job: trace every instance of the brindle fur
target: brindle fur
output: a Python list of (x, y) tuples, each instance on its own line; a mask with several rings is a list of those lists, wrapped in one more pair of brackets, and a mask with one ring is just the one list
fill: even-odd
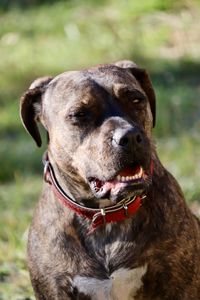
[[(74, 72), (66, 72), (53, 79), (48, 77), (36, 80), (22, 98), (21, 105), (21, 112), (23, 123), (38, 145), (42, 143), (35, 121), (39, 120), (48, 131), (49, 139), (48, 151), (50, 160), (55, 170), (56, 175), (63, 189), (72, 197), (78, 201), (90, 206), (98, 206), (101, 200), (95, 199), (87, 183), (87, 175), (94, 176), (107, 180), (131, 161), (133, 156), (145, 167), (149, 167), (151, 156), (154, 162), (154, 169), (152, 181), (147, 190), (147, 197), (144, 201), (142, 206), (136, 214), (122, 222), (112, 224), (110, 228), (103, 227), (99, 228), (92, 234), (87, 233), (89, 222), (60, 204), (53, 193), (49, 184), (44, 182), (43, 192), (36, 209), (29, 234), (28, 249), (28, 261), (33, 288), (37, 299), (46, 300), (91, 299), (87, 295), (80, 293), (73, 283), (73, 279), (76, 275), (91, 277), (99, 279), (109, 279), (112, 272), (122, 268), (136, 268), (147, 264), (147, 271), (142, 279), (143, 284), (133, 299), (142, 300), (200, 300), (200, 229), (199, 222), (192, 214), (186, 205), (182, 192), (178, 184), (171, 174), (163, 167), (157, 156), (151, 133), (155, 117), (155, 96), (147, 73), (128, 60), (111, 65), (102, 65), (91, 69)], [(135, 125), (139, 127), (143, 140), (143, 147), (138, 150), (135, 145), (128, 155), (111, 146), (112, 133), (118, 128)], [(77, 121), (71, 119), (70, 114), (79, 106), (88, 108), (93, 116), (87, 120), (87, 125), (80, 126), (72, 123)], [(140, 91), (147, 99), (142, 107), (136, 109), (133, 104), (128, 102), (126, 91), (127, 87), (129, 92), (135, 89)]]

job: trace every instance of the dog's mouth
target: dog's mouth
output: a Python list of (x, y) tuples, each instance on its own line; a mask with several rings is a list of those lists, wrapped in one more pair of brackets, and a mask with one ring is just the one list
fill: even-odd
[(116, 202), (120, 200), (124, 197), (128, 197), (136, 195), (142, 193), (146, 188), (149, 181), (149, 177), (148, 173), (144, 171), (143, 166), (137, 165), (135, 166), (126, 168), (122, 170), (113, 178), (107, 181), (103, 181), (97, 178), (90, 177), (88, 181), (91, 189), (96, 198), (100, 199), (105, 198), (109, 199), (113, 202)]

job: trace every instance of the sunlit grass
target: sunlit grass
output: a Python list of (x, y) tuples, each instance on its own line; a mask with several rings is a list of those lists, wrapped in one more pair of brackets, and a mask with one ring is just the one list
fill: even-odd
[(174, 176), (178, 181), (180, 185), (184, 192), (185, 197), (187, 202), (196, 201), (200, 201), (200, 187), (199, 183), (200, 175), (200, 157), (199, 153), (200, 145), (199, 133), (195, 132), (190, 132), (186, 134), (180, 134), (180, 136), (168, 138), (159, 139), (157, 144), (157, 148), (160, 158), (164, 165)]
[(33, 212), (33, 208), (36, 202), (39, 193), (41, 189), (41, 177), (29, 177), (31, 176), (22, 177), (16, 175), (14, 182), (0, 185), (0, 210), (1, 210), (0, 227), (0, 299), (4, 300), (13, 299), (11, 300), (27, 299), (32, 295), (32, 291), (26, 263), (26, 247), (28, 228)]

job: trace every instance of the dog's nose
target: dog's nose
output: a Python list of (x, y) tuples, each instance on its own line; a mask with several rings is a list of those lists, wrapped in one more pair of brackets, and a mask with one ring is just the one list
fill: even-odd
[(114, 132), (113, 136), (112, 141), (113, 146), (122, 148), (125, 150), (130, 150), (134, 148), (136, 146), (141, 146), (143, 143), (143, 137), (141, 131), (135, 126), (136, 127), (126, 128), (117, 128)]

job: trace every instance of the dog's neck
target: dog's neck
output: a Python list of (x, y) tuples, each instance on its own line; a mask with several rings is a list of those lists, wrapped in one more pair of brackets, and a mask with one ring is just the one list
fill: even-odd
[(147, 197), (146, 195), (140, 196), (142, 195), (135, 196), (127, 199), (123, 199), (119, 202), (114, 205), (107, 207), (94, 209), (96, 208), (87, 207), (75, 201), (68, 195), (66, 193), (62, 188), (59, 183), (57, 179), (53, 168), (50, 162), (47, 153), (44, 159), (44, 180), (50, 184), (52, 190), (56, 197), (63, 205), (71, 210), (77, 214), (87, 219), (91, 220), (91, 223), (89, 227), (88, 232), (93, 232), (97, 228), (103, 225), (110, 223), (114, 223), (128, 219), (129, 217), (137, 212), (142, 204), (142, 200)]
[[(128, 218), (123, 222), (118, 222), (99, 227), (99, 229), (95, 231), (95, 234), (90, 235), (91, 242), (95, 236), (101, 236), (106, 244), (106, 237), (110, 236), (117, 230), (122, 227), (128, 229), (126, 228), (130, 228), (130, 232), (134, 235), (131, 239), (135, 241), (136, 237), (141, 234), (143, 230), (151, 229), (152, 235), (154, 231), (155, 232), (168, 231), (167, 227), (171, 228), (175, 228), (173, 234), (177, 234), (176, 233), (177, 224), (170, 224), (172, 220), (166, 220), (164, 216), (171, 214), (173, 209), (173, 190), (166, 190), (166, 186), (161, 184), (161, 180), (164, 184), (165, 180), (170, 181), (174, 180), (172, 176), (163, 168), (159, 160), (154, 156), (154, 171), (152, 185), (147, 193), (147, 197), (144, 201), (142, 206), (137, 213)], [(81, 230), (80, 234), (88, 235), (88, 229), (91, 224), (91, 220), (83, 218), (61, 204), (59, 202), (56, 198), (56, 196), (48, 184), (46, 187), (54, 200), (54, 205), (58, 210), (63, 212), (63, 221), (63, 225), (65, 228), (66, 220), (66, 214), (68, 215), (67, 220), (73, 227), (77, 228), (77, 231)], [(60, 171), (57, 165), (54, 162), (54, 167), (56, 171), (56, 175), (59, 181), (68, 192), (68, 188), (65, 184), (65, 176), (58, 171)], [(164, 193), (169, 196), (162, 200), (165, 200), (160, 202), (160, 196)], [(182, 207), (180, 204), (180, 208), (178, 208), (177, 213), (183, 214), (185, 212), (181, 211)], [(180, 188), (177, 185), (175, 188), (176, 189)], [(130, 225), (127, 227), (128, 223)], [(76, 227), (76, 223), (78, 224)], [(163, 229), (165, 226), (165, 230)]]
[[(155, 152), (153, 157), (155, 166), (154, 165), (153, 183), (151, 187), (146, 200), (144, 200), (144, 207), (141, 209), (142, 211), (149, 210), (148, 214), (148, 218), (152, 214), (158, 210), (162, 210), (161, 206), (164, 204), (160, 203), (157, 203), (156, 198), (158, 198), (153, 196), (163, 191), (157, 191), (156, 188), (157, 184), (156, 180), (162, 180), (162, 176), (164, 178), (169, 177), (168, 180), (173, 180), (166, 170), (165, 170), (157, 157)], [(79, 191), (78, 186), (78, 181), (77, 183), (76, 181), (77, 185), (74, 185), (76, 178), (73, 177), (73, 180), (71, 180), (71, 186), (70, 183), (70, 177), (67, 176), (59, 167), (54, 161), (52, 158), (48, 158), (53, 166), (56, 176), (57, 179), (59, 183), (62, 187), (65, 192), (74, 202), (82, 204), (80, 200), (80, 194), (82, 198), (83, 192), (84, 191)], [(135, 206), (131, 212), (135, 213), (138, 209), (140, 205), (135, 209)], [(79, 197), (77, 202), (77, 193)], [(75, 213), (77, 209), (74, 209)], [(86, 190), (86, 191), (88, 195), (88, 191)], [(88, 208), (93, 208), (89, 206)], [(92, 204), (94, 202), (92, 201), (91, 201)], [(73, 212), (73, 207), (72, 206), (72, 210)], [(113, 220), (115, 221), (115, 217)], [(152, 218), (154, 218), (153, 215)]]
[(53, 168), (55, 175), (56, 178), (62, 188), (69, 197), (70, 198), (75, 201), (80, 202), (81, 202), (82, 198), (86, 198), (88, 194), (88, 192), (86, 184), (85, 183), (84, 188), (83, 190), (82, 185), (84, 184), (80, 185), (79, 180), (74, 172), (74, 170), (68, 168), (68, 172), (65, 172), (62, 167), (59, 166), (59, 165), (54, 158), (54, 157), (51, 153), (51, 151), (45, 151), (43, 159), (43, 163), (45, 164), (47, 160), (50, 162)]

